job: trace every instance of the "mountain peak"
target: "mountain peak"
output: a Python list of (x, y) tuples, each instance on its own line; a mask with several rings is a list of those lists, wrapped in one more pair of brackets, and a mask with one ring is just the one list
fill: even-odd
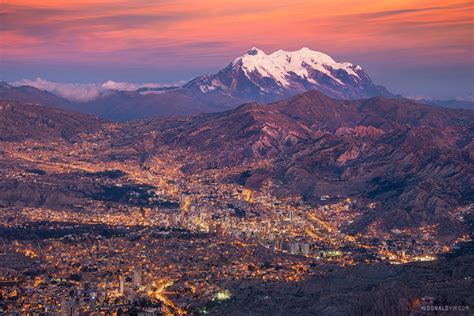
[(247, 51), (247, 55), (253, 56), (260, 55), (258, 54), (263, 55), (261, 54), (266, 55), (263, 51), (256, 47), (252, 47), (251, 49)]
[(289, 87), (292, 83), (290, 77), (296, 76), (313, 84), (318, 85), (317, 80), (311, 78), (311, 72), (317, 71), (328, 77), (334, 84), (342, 86), (346, 84), (333, 72), (340, 71), (345, 72), (349, 78), (353, 76), (353, 80), (361, 79), (359, 75), (354, 69), (354, 65), (350, 63), (339, 63), (329, 56), (323, 53), (304, 47), (297, 51), (290, 51), (278, 50), (268, 55), (258, 48), (254, 47), (245, 54), (232, 62), (233, 67), (237, 66), (242, 68), (246, 76), (250, 78), (255, 74), (265, 78), (273, 79), (277, 84), (283, 87)]
[(213, 95), (221, 94), (227, 97), (242, 99), (248, 101), (271, 102), (311, 90), (318, 90), (331, 97), (341, 99), (350, 99), (365, 98), (380, 95), (392, 96), (388, 91), (374, 84), (360, 66), (347, 62), (338, 62), (327, 54), (305, 47), (292, 51), (278, 50), (271, 53), (266, 53), (257, 47), (253, 47), (244, 54), (234, 59), (232, 63), (214, 75), (205, 75), (194, 79), (183, 87), (190, 88), (200, 94)]
[(4, 89), (8, 89), (11, 88), (11, 84), (10, 86), (7, 82), (4, 81), (0, 81), (0, 88)]

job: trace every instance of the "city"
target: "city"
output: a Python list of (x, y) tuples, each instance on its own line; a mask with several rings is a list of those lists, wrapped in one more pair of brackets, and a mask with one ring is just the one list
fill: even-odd
[(463, 0), (373, 1), (351, 0), (231, 0), (225, 1), (151, 0), (1, 0), (0, 5), (0, 316), (169, 316), (176, 315), (255, 316), (474, 316), (474, 3)]
[[(3, 207), (0, 217), (2, 245), (1, 293), (3, 313), (120, 313), (137, 310), (146, 315), (204, 313), (215, 304), (224, 303), (233, 296), (225, 284), (229, 279), (296, 282), (312, 276), (323, 275), (335, 266), (343, 267), (360, 264), (402, 264), (419, 261), (431, 261), (453, 249), (459, 243), (470, 240), (468, 233), (445, 240), (438, 238), (436, 225), (384, 232), (372, 224), (365, 233), (351, 232), (350, 225), (362, 214), (373, 211), (376, 202), (344, 196), (320, 196), (318, 205), (306, 203), (299, 197), (276, 198), (273, 193), (278, 184), (269, 181), (256, 191), (228, 180), (247, 170), (258, 169), (273, 162), (267, 160), (219, 169), (213, 169), (189, 175), (180, 171), (182, 167), (173, 157), (190, 153), (173, 152), (150, 159), (146, 164), (106, 162), (88, 158), (99, 152), (109, 138), (102, 135), (90, 135), (82, 144), (1, 143), (4, 156), (16, 160), (21, 168), (3, 168), (2, 177), (22, 181), (48, 181), (47, 174), (74, 174), (79, 184), (82, 177), (93, 177), (95, 182), (121, 189), (131, 187), (128, 201), (115, 201), (107, 196), (81, 201), (67, 209)], [(452, 210), (452, 217), (463, 222), (474, 206)]]

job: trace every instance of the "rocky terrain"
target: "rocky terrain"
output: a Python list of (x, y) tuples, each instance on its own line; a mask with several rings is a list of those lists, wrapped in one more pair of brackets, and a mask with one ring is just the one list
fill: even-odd
[(0, 141), (19, 141), (27, 139), (32, 139), (44, 141), (55, 139), (61, 139), (71, 141), (78, 138), (79, 133), (92, 133), (96, 131), (100, 128), (102, 123), (100, 119), (92, 116), (68, 111), (63, 109), (21, 102), (9, 101), (0, 101)]
[[(464, 251), (459, 255), (444, 257), (446, 252), (459, 250), (459, 242), (472, 239), (474, 111), (447, 109), (403, 99), (372, 98), (357, 100), (335, 100), (313, 90), (269, 105), (248, 103), (224, 112), (113, 123), (65, 109), (12, 101), (0, 101), (0, 207), (4, 225), (1, 236), (11, 251), (31, 239), (34, 246), (41, 239), (62, 238), (65, 248), (39, 246), (29, 247), (25, 254), (42, 253), (33, 247), (57, 251), (51, 258), (62, 254), (69, 258), (61, 271), (78, 271), (72, 263), (91, 252), (87, 250), (93, 233), (116, 238), (105, 253), (124, 254), (128, 259), (86, 259), (95, 265), (102, 263), (99, 280), (108, 277), (116, 281), (118, 272), (110, 274), (111, 261), (127, 265), (131, 251), (146, 251), (131, 256), (139, 260), (133, 266), (142, 264), (143, 256), (153, 250), (159, 256), (150, 263), (173, 274), (175, 282), (160, 300), (179, 310), (173, 302), (194, 302), (189, 310), (216, 314), (267, 315), (308, 314), (337, 315), (424, 315), (422, 298), (431, 297), (435, 305), (472, 306), (472, 252)], [(282, 228), (284, 237), (296, 233), (313, 239), (311, 257), (255, 242), (251, 237), (241, 240), (218, 234), (200, 233), (174, 238), (166, 234), (166, 242), (148, 243), (147, 230), (138, 227), (147, 221), (156, 221), (158, 236), (162, 235), (163, 216), (170, 216), (173, 231), (176, 223), (195, 223), (201, 217), (190, 212), (205, 212), (210, 221), (224, 210), (230, 211), (229, 220), (250, 225), (255, 232), (270, 218), (280, 225), (261, 232), (272, 234)], [(188, 284), (190, 271), (198, 274), (193, 279), (212, 283), (213, 292), (197, 290)], [(304, 208), (305, 213), (292, 222), (290, 217), (281, 215), (285, 211)], [(84, 235), (84, 242), (79, 238), (72, 255), (70, 237)], [(202, 260), (196, 263), (195, 244), (201, 242)], [(132, 244), (120, 245), (125, 233), (130, 235)], [(35, 278), (29, 288), (36, 291)], [(233, 205), (247, 208), (238, 212)], [(110, 251), (125, 247), (130, 251)], [(166, 262), (177, 264), (171, 270)], [(113, 224), (110, 229), (99, 223)], [(196, 192), (192, 200), (188, 192)], [(95, 224), (81, 226), (84, 221)], [(216, 277), (215, 271), (226, 273)], [(236, 228), (241, 235), (245, 228)], [(55, 288), (39, 287), (41, 291)]]
[(381, 222), (389, 228), (425, 224), (442, 223), (448, 233), (460, 229), (447, 216), (447, 211), (454, 206), (472, 203), (474, 196), (473, 167), (474, 149), (472, 139), (474, 128), (474, 112), (466, 110), (452, 110), (421, 104), (408, 100), (387, 99), (379, 97), (354, 101), (335, 100), (313, 91), (268, 106), (251, 103), (243, 105), (234, 110), (213, 114), (206, 114), (189, 118), (148, 121), (125, 125), (128, 129), (149, 135), (150, 131), (156, 131), (154, 140), (147, 138), (159, 148), (165, 145), (180, 148), (186, 148), (199, 155), (202, 159), (189, 161), (185, 169), (189, 172), (205, 169), (220, 168), (260, 159), (272, 159), (272, 164), (268, 168), (249, 171), (245, 178), (246, 186), (257, 187), (268, 178), (281, 184), (279, 191), (281, 195), (301, 195), (305, 200), (317, 203), (322, 195), (362, 197), (379, 202), (378, 210), (354, 225), (355, 230), (365, 229), (372, 224)]
[(474, 149), (472, 139), (474, 131), (474, 115), (473, 111), (440, 108), (404, 99), (399, 100), (377, 97), (353, 101), (332, 99), (315, 90), (269, 105), (249, 103), (229, 111), (188, 117), (147, 120), (113, 125), (89, 116), (58, 109), (12, 102), (2, 102), (2, 139), (6, 141), (60, 139), (72, 142), (81, 142), (80, 134), (107, 130), (107, 138), (91, 140), (101, 146), (90, 159), (125, 163), (128, 159), (144, 163), (156, 156), (166, 154), (169, 149), (182, 151), (183, 171), (189, 173), (238, 165), (254, 161), (269, 160), (267, 166), (246, 171), (241, 179), (231, 179), (252, 188), (258, 188), (269, 179), (279, 184), (276, 193), (281, 196), (298, 196), (310, 203), (319, 203), (321, 196), (347, 196), (375, 202), (375, 211), (367, 214), (352, 224), (353, 231), (364, 231), (375, 225), (385, 230), (401, 227), (437, 224), (446, 236), (453, 236), (464, 229), (447, 215), (450, 209), (472, 203), (474, 199)]
[(29, 86), (24, 86), (16, 87), (9, 84), (1, 80), (0, 85), (0, 100), (12, 100), (27, 103), (42, 104), (40, 105), (66, 108), (73, 107), (72, 103), (65, 99), (57, 96), (51, 93)]
[(194, 94), (215, 96), (220, 95), (229, 95), (236, 98), (250, 100), (267, 103), (287, 98), (297, 94), (313, 90), (317, 90), (329, 96), (340, 99), (355, 99), (376, 96), (394, 97), (385, 87), (374, 84), (370, 78), (359, 65), (348, 63), (339, 63), (326, 54), (305, 48), (295, 51), (287, 51), (279, 50), (268, 55), (260, 49), (254, 47), (242, 56), (237, 58), (225, 68), (213, 75), (204, 75), (196, 78), (183, 86), (192, 90)]
[(427, 100), (418, 100), (418, 102), (423, 103), (449, 108), (468, 109), (474, 110), (474, 101), (472, 100), (442, 100), (431, 99)]

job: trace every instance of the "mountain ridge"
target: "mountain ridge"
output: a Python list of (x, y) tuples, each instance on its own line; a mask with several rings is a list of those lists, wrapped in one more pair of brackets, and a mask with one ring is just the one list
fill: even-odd
[(10, 101), (0, 100), (0, 141), (20, 141), (28, 139), (43, 140), (59, 139), (71, 142), (77, 141), (79, 134), (93, 132), (99, 130), (104, 121), (93, 116), (52, 106), (47, 106), (16, 101)]
[(361, 230), (378, 221), (382, 221), (388, 230), (401, 226), (431, 225), (445, 221), (447, 231), (452, 234), (457, 226), (449, 220), (448, 211), (454, 207), (474, 202), (474, 183), (471, 176), (474, 172), (474, 144), (472, 140), (474, 129), (474, 111), (448, 109), (419, 103), (405, 99), (389, 99), (380, 97), (358, 100), (338, 100), (330, 98), (317, 91), (312, 91), (275, 103), (271, 106), (253, 103), (246, 104), (225, 112), (206, 114), (177, 121), (156, 119), (146, 123), (137, 122), (131, 129), (145, 133), (156, 130), (161, 136), (159, 144), (183, 149), (194, 158), (185, 164), (183, 171), (193, 173), (202, 170), (231, 167), (269, 159), (272, 163), (267, 167), (248, 171), (243, 184), (256, 189), (269, 179), (280, 184), (276, 191), (281, 197), (298, 195), (308, 202), (318, 203), (320, 196), (350, 196), (376, 201), (378, 210), (354, 223), (355, 230)]
[(360, 66), (349, 63), (338, 63), (328, 55), (305, 48), (294, 52), (280, 50), (268, 55), (261, 50), (254, 48), (245, 54), (236, 58), (221, 70), (214, 74), (208, 74), (196, 77), (180, 87), (152, 89), (141, 88), (135, 91), (106, 90), (98, 94), (94, 99), (87, 101), (70, 101), (45, 91), (31, 87), (14, 87), (4, 82), (0, 87), (0, 99), (16, 100), (26, 102), (57, 106), (99, 116), (108, 120), (121, 121), (181, 115), (192, 115), (200, 113), (225, 111), (247, 102), (270, 103), (312, 90), (317, 90), (332, 97), (342, 99), (355, 99), (381, 95), (389, 97), (396, 97), (385, 88), (374, 84)]
[[(322, 196), (343, 196), (377, 204), (375, 209), (352, 224), (351, 229), (360, 231), (379, 221), (386, 230), (405, 226), (430, 225), (441, 223), (447, 235), (452, 236), (459, 226), (449, 218), (449, 210), (474, 202), (473, 180), (474, 168), (474, 111), (449, 109), (419, 103), (405, 99), (389, 99), (380, 97), (358, 100), (339, 100), (328, 97), (317, 91), (311, 91), (271, 105), (248, 103), (224, 112), (205, 113), (189, 117), (154, 118), (111, 125), (94, 117), (55, 108), (29, 104), (14, 104), (15, 111), (0, 117), (6, 130), (2, 131), (2, 141), (23, 141), (31, 139), (40, 143), (64, 139), (71, 143), (80, 142), (83, 133), (107, 130), (106, 137), (100, 136), (103, 142), (95, 153), (95, 159), (125, 163), (129, 159), (145, 164), (155, 157), (173, 152), (177, 161), (182, 161), (182, 172), (193, 174), (202, 171), (255, 164), (260, 167), (249, 168), (239, 183), (255, 190), (268, 181), (276, 182), (275, 195), (282, 197), (297, 196), (310, 203), (319, 203)], [(10, 104), (9, 100), (0, 104)]]
[(360, 66), (345, 62), (340, 64), (326, 54), (305, 48), (293, 52), (279, 50), (268, 55), (260, 49), (254, 47), (245, 54), (237, 58), (226, 67), (215, 74), (198, 76), (183, 86), (199, 93), (215, 93), (219, 92), (238, 98), (252, 100), (266, 103), (290, 97), (297, 94), (311, 90), (318, 90), (329, 96), (342, 99), (353, 99), (381, 95), (395, 97), (385, 88), (374, 84), (368, 75), (364, 72)]

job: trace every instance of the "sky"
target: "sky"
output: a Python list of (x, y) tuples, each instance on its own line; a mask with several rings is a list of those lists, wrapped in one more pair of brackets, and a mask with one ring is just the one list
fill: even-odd
[(459, 1), (411, 0), (372, 1), (368, 0), (137, 0), (130, 1), (109, 0), (0, 0), (0, 79), (11, 82), (26, 79), (73, 83), (97, 83), (112, 80), (116, 82), (153, 83), (180, 82), (205, 73), (212, 73), (222, 68), (254, 45), (268, 53), (281, 49), (290, 51), (306, 47), (329, 54), (337, 61), (346, 61), (361, 65), (376, 83), (385, 85), (390, 91), (412, 97), (453, 98), (472, 98), (474, 87), (474, 2)]

